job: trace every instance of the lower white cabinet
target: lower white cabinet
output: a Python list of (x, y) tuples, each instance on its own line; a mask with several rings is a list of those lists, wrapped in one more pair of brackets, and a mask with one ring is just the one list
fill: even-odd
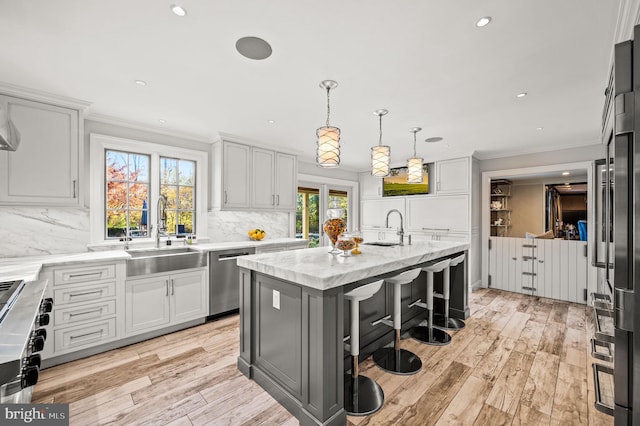
[(125, 335), (132, 335), (171, 325), (182, 323), (191, 320), (206, 317), (208, 313), (208, 283), (206, 279), (206, 268), (171, 274), (160, 274), (150, 277), (130, 279), (125, 282)]
[(452, 195), (433, 197), (417, 197), (413, 198), (407, 197), (407, 208), (406, 229), (413, 231), (419, 231), (439, 233), (460, 232), (469, 232), (470, 212), (469, 197), (466, 195)]

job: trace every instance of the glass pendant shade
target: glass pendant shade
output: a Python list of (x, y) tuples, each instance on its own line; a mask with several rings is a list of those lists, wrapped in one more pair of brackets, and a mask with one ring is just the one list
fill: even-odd
[(390, 172), (390, 147), (386, 145), (379, 145), (371, 147), (371, 161), (372, 167), (371, 172), (372, 176), (379, 177), (384, 177), (389, 176)]
[(407, 160), (407, 183), (423, 183), (423, 158), (414, 157)]
[(325, 127), (317, 128), (317, 152), (316, 161), (319, 166), (325, 168), (331, 168), (338, 167), (340, 163), (340, 129), (336, 127)]

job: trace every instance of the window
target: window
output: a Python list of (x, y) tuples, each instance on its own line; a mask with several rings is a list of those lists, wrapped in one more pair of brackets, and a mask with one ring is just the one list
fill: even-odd
[[(120, 138), (105, 135), (91, 134), (90, 139), (90, 214), (91, 245), (114, 242), (128, 234), (135, 241), (147, 241), (156, 237), (156, 224), (163, 224), (168, 235), (194, 233), (200, 238), (207, 238), (208, 151), (192, 149)], [(158, 213), (157, 205), (161, 196), (165, 197), (167, 202), (163, 211)]]
[(160, 192), (167, 199), (166, 212), (166, 225), (168, 234), (179, 234), (192, 233), (194, 229), (195, 212), (194, 205), (195, 181), (196, 165), (194, 161), (184, 160), (174, 158), (160, 157)]
[(106, 184), (105, 216), (106, 232), (106, 238), (120, 238), (128, 235), (134, 238), (148, 236), (147, 224), (148, 220), (149, 192), (149, 172), (150, 156), (114, 150), (106, 150), (105, 154)]

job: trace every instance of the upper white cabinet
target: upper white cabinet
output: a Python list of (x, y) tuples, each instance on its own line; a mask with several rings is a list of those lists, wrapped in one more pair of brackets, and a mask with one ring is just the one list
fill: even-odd
[(224, 141), (222, 145), (222, 154), (223, 162), (221, 166), (222, 174), (222, 198), (221, 203), (222, 207), (230, 209), (237, 208), (250, 208), (250, 191), (251, 151), (251, 146)]
[(453, 195), (451, 196), (425, 197), (416, 198), (408, 197), (406, 202), (407, 216), (407, 221), (406, 228), (411, 231), (422, 231), (430, 233), (468, 232), (470, 224), (470, 208), (468, 195)]
[(0, 203), (8, 204), (79, 205), (80, 179), (79, 166), (82, 117), (80, 110), (43, 103), (10, 96), (0, 95), (0, 105), (5, 109), (21, 135), (20, 145), (15, 152), (0, 151)]
[(436, 194), (469, 193), (469, 184), (470, 166), (468, 157), (440, 161), (436, 162)]
[(372, 176), (370, 172), (365, 172), (359, 174), (360, 193), (362, 198), (380, 198), (382, 195), (382, 178), (378, 177)]
[(296, 157), (260, 148), (252, 148), (253, 167), (252, 192), (252, 202), (251, 206), (256, 209), (296, 210), (297, 204), (297, 180)]
[(297, 200), (297, 160), (294, 156), (240, 143), (224, 140), (215, 143), (213, 148), (214, 164), (213, 207), (225, 210), (268, 210), (291, 211), (296, 210)]
[[(405, 201), (404, 197), (392, 197), (394, 198), (371, 199), (362, 201), (361, 206), (361, 229), (381, 229), (385, 227), (386, 218), (389, 211), (393, 209), (400, 211), (404, 220), (405, 216)], [(400, 217), (396, 212), (389, 216), (389, 228), (400, 228)], [(404, 227), (406, 227), (406, 223), (403, 223)]]

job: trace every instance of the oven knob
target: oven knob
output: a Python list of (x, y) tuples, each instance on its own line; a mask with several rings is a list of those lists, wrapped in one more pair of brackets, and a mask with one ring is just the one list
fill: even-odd
[(26, 361), (26, 365), (29, 367), (36, 367), (39, 369), (41, 366), (41, 356), (38, 354), (33, 354), (28, 357)]
[(24, 367), (21, 379), (21, 385), (23, 389), (34, 385), (37, 383), (39, 375), (39, 368), (36, 366), (29, 366), (25, 368)]
[(38, 316), (38, 322), (37, 322), (40, 327), (45, 326), (49, 324), (50, 320), (49, 314), (45, 313)]
[(47, 332), (46, 329), (36, 329), (35, 331), (34, 329), (33, 335), (34, 337), (37, 336), (43, 337), (46, 341), (47, 336)]
[(41, 309), (40, 309), (42, 313), (48, 313), (52, 311), (53, 305), (53, 299), (51, 298), (47, 298), (43, 300), (41, 304)]
[(31, 343), (32, 353), (38, 352), (42, 351), (44, 347), (45, 339), (41, 336), (36, 336), (32, 338)]

